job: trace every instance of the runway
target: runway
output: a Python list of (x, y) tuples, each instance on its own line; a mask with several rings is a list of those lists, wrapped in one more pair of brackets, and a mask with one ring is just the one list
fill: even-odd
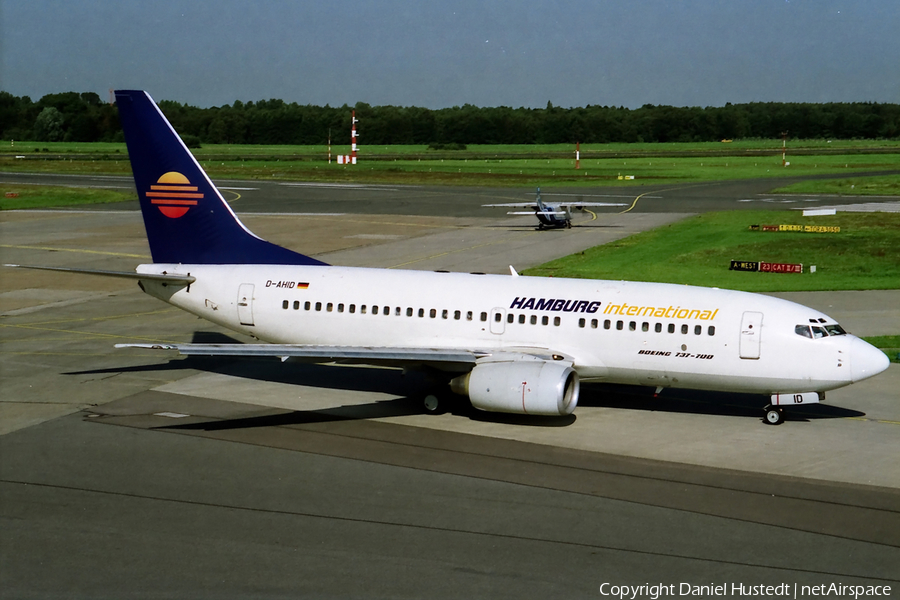
[[(692, 583), (900, 585), (900, 410), (896, 396), (900, 375), (896, 365), (877, 378), (828, 394), (828, 404), (796, 411), (782, 427), (763, 426), (758, 397), (679, 392), (654, 398), (648, 389), (586, 385), (575, 418), (562, 420), (488, 415), (461, 404), (445, 415), (424, 415), (413, 397), (424, 382), (391, 369), (190, 359), (111, 348), (115, 342), (217, 340), (240, 337), (145, 296), (131, 282), (54, 273), (3, 270), (0, 294), (3, 387), (0, 408), (0, 586), (4, 597), (411, 597), (598, 597), (601, 584)], [(736, 208), (767, 197), (762, 191), (732, 183), (709, 190), (655, 191), (625, 214), (584, 215), (572, 231), (535, 232), (527, 219), (494, 214), (479, 204), (528, 198), (522, 190), (360, 189), (284, 186), (284, 197), (265, 201), (266, 188), (237, 190), (233, 207), (252, 230), (268, 239), (336, 264), (504, 273), (512, 263), (518, 269), (719, 206)], [(126, 269), (149, 259), (140, 216), (126, 206), (0, 214), (2, 262)], [(845, 327), (861, 336), (900, 331), (900, 290), (868, 293), (807, 294), (796, 299), (839, 318)], [(249, 182), (227, 182), (223, 187), (252, 188)]]

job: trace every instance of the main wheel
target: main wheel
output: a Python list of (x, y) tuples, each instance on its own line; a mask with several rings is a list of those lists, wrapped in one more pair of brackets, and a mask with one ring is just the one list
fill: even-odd
[(767, 424), (774, 425), (778, 425), (782, 423), (784, 419), (783, 413), (781, 409), (777, 407), (771, 406), (767, 406), (765, 410), (765, 420)]
[(441, 404), (439, 398), (433, 394), (429, 394), (425, 396), (423, 403), (426, 412), (433, 414), (437, 414), (441, 408)]

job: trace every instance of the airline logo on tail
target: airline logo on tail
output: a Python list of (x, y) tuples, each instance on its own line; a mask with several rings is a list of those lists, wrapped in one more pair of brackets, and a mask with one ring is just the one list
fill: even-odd
[(198, 204), (198, 200), (203, 199), (204, 194), (182, 174), (177, 172), (167, 172), (158, 179), (156, 184), (150, 186), (150, 190), (144, 194), (167, 218), (180, 218), (189, 211), (191, 207)]

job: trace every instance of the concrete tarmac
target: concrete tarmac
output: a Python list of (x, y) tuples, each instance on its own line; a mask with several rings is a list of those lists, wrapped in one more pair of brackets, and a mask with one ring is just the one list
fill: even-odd
[[(423, 415), (415, 398), (425, 382), (392, 369), (195, 359), (111, 348), (115, 342), (245, 340), (143, 295), (131, 281), (3, 269), (0, 284), (2, 395), (0, 413), (0, 597), (223, 597), (598, 597), (602, 584), (768, 584), (900, 585), (900, 450), (897, 365), (877, 378), (828, 394), (828, 404), (794, 411), (782, 427), (761, 424), (762, 398), (672, 391), (654, 399), (650, 389), (587, 385), (573, 419), (538, 419), (481, 413), (462, 404), (443, 415)], [(671, 210), (604, 216), (600, 225), (537, 234), (525, 219), (377, 214), (315, 216), (247, 214), (243, 220), (261, 236), (336, 264), (494, 272), (527, 266), (680, 218)], [(126, 270), (149, 259), (139, 214), (121, 210), (8, 212), (0, 215), (1, 262)], [(795, 295), (790, 298), (820, 309), (861, 335), (900, 332), (900, 291)]]

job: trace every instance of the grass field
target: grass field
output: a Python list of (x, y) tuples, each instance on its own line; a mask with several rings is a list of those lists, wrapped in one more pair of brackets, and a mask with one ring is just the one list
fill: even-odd
[(891, 362), (900, 363), (900, 335), (890, 335), (888, 336), (878, 336), (862, 338), (866, 341), (880, 349), (890, 358)]
[(857, 195), (866, 196), (900, 196), (900, 175), (879, 176), (841, 179), (821, 181), (806, 181), (772, 190), (776, 193)]
[[(4, 210), (61, 207), (90, 204), (113, 203), (137, 199), (134, 193), (129, 193), (113, 190), (86, 188), (73, 188), (54, 186), (45, 186), (16, 184), (14, 185), (0, 185), (0, 210)], [(15, 197), (6, 197), (7, 193), (17, 194)]]
[[(884, 213), (844, 213), (823, 217), (803, 217), (797, 212), (750, 211), (708, 213), (545, 264), (527, 271), (531, 275), (679, 283), (760, 292), (771, 291), (900, 289), (900, 214)], [(729, 271), (730, 260), (741, 260), (804, 264), (804, 274), (761, 273)], [(755, 224), (805, 224), (841, 226), (841, 232), (836, 234), (750, 231), (749, 226)], [(816, 265), (817, 273), (809, 273), (809, 265)]]
[[(850, 180), (855, 173), (900, 170), (900, 141), (794, 141), (789, 150), (805, 155), (789, 155), (791, 166), (782, 167), (780, 140), (744, 140), (731, 143), (582, 145), (580, 169), (576, 170), (572, 145), (472, 146), (463, 151), (430, 151), (424, 146), (362, 147), (357, 166), (327, 164), (325, 146), (205, 146), (194, 153), (212, 178), (391, 183), (418, 185), (455, 185), (515, 187), (612, 185), (631, 187), (674, 183), (823, 174), (837, 174)], [(5, 143), (0, 143), (0, 171), (109, 174), (131, 173), (124, 144), (17, 143), (13, 152), (3, 152)], [(333, 155), (348, 152), (348, 147), (334, 146)]]

